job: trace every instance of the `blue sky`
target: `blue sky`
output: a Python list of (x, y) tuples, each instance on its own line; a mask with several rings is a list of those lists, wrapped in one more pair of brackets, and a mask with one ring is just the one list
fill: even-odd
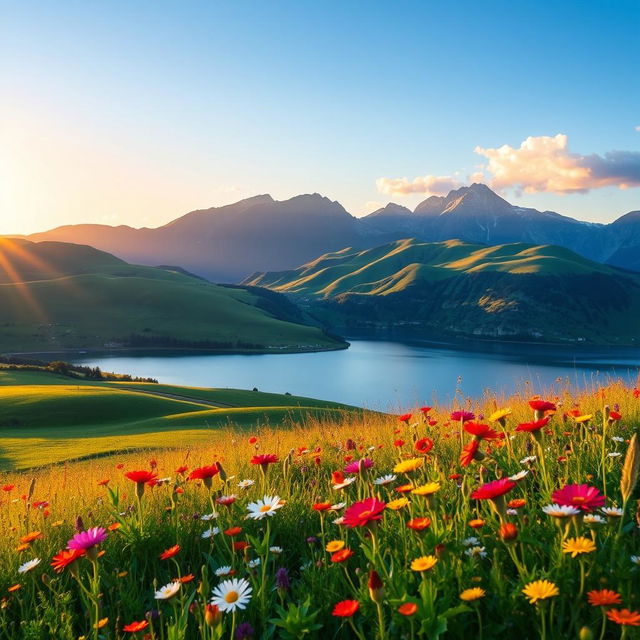
[[(0, 104), (2, 233), (23, 233), (81, 221), (157, 226), (186, 212), (268, 192), (280, 200), (302, 192), (319, 192), (339, 201), (357, 216), (391, 200), (410, 206), (449, 185), (466, 184), (478, 171), (513, 203), (555, 210), (584, 219), (605, 222), (640, 206), (640, 46), (640, 3), (635, 2), (287, 2), (28, 2), (0, 2), (0, 78), (4, 97)], [(526, 152), (519, 147), (528, 137), (533, 140)]]

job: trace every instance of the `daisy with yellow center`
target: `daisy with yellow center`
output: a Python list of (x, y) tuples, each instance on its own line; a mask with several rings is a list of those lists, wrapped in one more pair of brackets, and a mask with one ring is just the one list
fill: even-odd
[(326, 547), (325, 547), (327, 552), (332, 553), (339, 551), (345, 547), (345, 542), (342, 540), (334, 540), (327, 543)]
[(460, 593), (459, 598), (466, 602), (471, 602), (483, 598), (486, 594), (485, 590), (478, 587), (466, 589)]
[(407, 498), (403, 497), (398, 499), (397, 499), (387, 503), (386, 506), (387, 509), (398, 510), (408, 505), (409, 501)]
[(411, 568), (413, 571), (420, 572), (427, 571), (433, 568), (437, 564), (438, 560), (435, 556), (431, 555), (427, 556), (424, 556), (414, 559), (411, 564)]
[(238, 609), (245, 609), (251, 598), (252, 588), (249, 582), (245, 578), (239, 579), (235, 579), (226, 580), (222, 582), (213, 590), (212, 595), (211, 604), (217, 606), (221, 612), (234, 612)]
[(409, 473), (414, 471), (418, 469), (423, 466), (424, 462), (424, 458), (415, 458), (411, 459), (402, 461), (395, 465), (393, 472), (396, 473)]
[(535, 604), (543, 600), (559, 595), (559, 591), (557, 587), (554, 583), (547, 580), (538, 580), (530, 583), (525, 586), (522, 591), (525, 596), (529, 599), (530, 604)]
[(413, 489), (411, 493), (417, 495), (423, 496), (427, 496), (432, 495), (438, 491), (441, 487), (440, 483), (436, 482), (430, 482)]
[(563, 552), (571, 554), (571, 557), (574, 558), (579, 555), (595, 552), (597, 547), (592, 539), (581, 536), (576, 538), (571, 538), (563, 542), (562, 545)]
[(248, 517), (255, 520), (263, 519), (266, 516), (273, 516), (278, 508), (279, 510), (285, 503), (277, 496), (264, 496), (262, 499), (247, 505)]

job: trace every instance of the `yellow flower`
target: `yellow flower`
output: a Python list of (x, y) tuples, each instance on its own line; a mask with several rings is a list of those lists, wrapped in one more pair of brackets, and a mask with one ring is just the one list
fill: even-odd
[(538, 580), (530, 583), (525, 586), (522, 591), (529, 600), (530, 604), (536, 604), (538, 601), (559, 595), (559, 591), (557, 587), (554, 583), (547, 580)]
[(574, 418), (575, 423), (583, 423), (587, 422), (593, 418), (593, 414), (586, 414)]
[(56, 521), (55, 521), (49, 525), (53, 528), (56, 528), (61, 526), (65, 523), (64, 522), (63, 520), (58, 520)]
[(596, 546), (592, 539), (581, 536), (579, 537), (569, 539), (562, 543), (563, 552), (572, 554), (571, 555), (573, 559), (578, 555), (596, 551)]
[(427, 571), (431, 569), (435, 566), (438, 561), (436, 557), (432, 555), (428, 556), (424, 556), (414, 559), (411, 564), (411, 569), (414, 571)]
[(386, 504), (386, 508), (393, 510), (398, 510), (404, 507), (409, 504), (409, 500), (404, 497), (391, 501)]
[(430, 482), (420, 486), (413, 489), (411, 493), (417, 495), (426, 496), (431, 495), (437, 492), (441, 487), (440, 483), (434, 482)]
[(489, 416), (489, 422), (495, 422), (500, 420), (511, 414), (512, 412), (511, 408), (504, 408), (496, 411)]
[(393, 472), (396, 473), (408, 473), (414, 471), (419, 468), (423, 466), (424, 462), (424, 458), (415, 458), (411, 459), (402, 461), (395, 465)]
[(339, 551), (345, 547), (345, 542), (342, 540), (334, 540), (327, 543), (326, 547), (325, 547), (327, 552), (332, 553)]
[(461, 592), (459, 596), (462, 601), (469, 602), (474, 601), (478, 599), (483, 598), (486, 594), (485, 590), (476, 586), (475, 588), (468, 588)]

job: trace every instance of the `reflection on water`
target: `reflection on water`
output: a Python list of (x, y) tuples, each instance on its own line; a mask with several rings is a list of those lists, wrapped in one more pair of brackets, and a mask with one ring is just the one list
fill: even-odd
[(285, 392), (391, 411), (439, 401), (451, 401), (458, 387), (465, 396), (477, 396), (488, 390), (502, 394), (520, 391), (531, 394), (570, 384), (588, 388), (618, 377), (633, 383), (638, 375), (640, 364), (640, 349), (561, 347), (491, 343), (453, 345), (430, 343), (363, 340), (353, 340), (348, 350), (316, 353), (248, 355), (141, 354), (86, 356), (75, 359), (75, 363), (99, 367), (104, 370), (158, 378), (159, 382), (204, 387), (257, 388), (262, 391)]

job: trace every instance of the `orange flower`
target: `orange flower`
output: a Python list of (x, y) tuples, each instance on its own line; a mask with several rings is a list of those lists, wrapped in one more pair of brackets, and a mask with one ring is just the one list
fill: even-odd
[(159, 559), (164, 560), (172, 558), (177, 555), (180, 551), (180, 546), (178, 545), (174, 545), (160, 554)]
[(149, 624), (147, 620), (143, 620), (141, 621), (133, 622), (123, 627), (123, 631), (130, 633), (135, 633), (143, 630), (147, 628)]
[(333, 610), (332, 615), (339, 617), (351, 617), (358, 611), (359, 607), (359, 602), (354, 600), (345, 600), (336, 604)]
[(316, 511), (324, 511), (328, 510), (332, 506), (332, 502), (323, 502), (319, 503), (315, 503), (312, 508)]
[(468, 526), (475, 529), (478, 529), (484, 526), (485, 522), (483, 519), (473, 519), (472, 520), (468, 522)]
[(426, 517), (417, 517), (419, 518), (414, 518), (406, 523), (407, 527), (413, 530), (417, 531), (421, 531), (427, 528), (431, 525), (431, 520)]
[(42, 533), (39, 531), (33, 531), (20, 538), (20, 542), (24, 544), (29, 544), (37, 539), (42, 538)]
[(194, 580), (196, 577), (192, 574), (188, 574), (186, 575), (181, 577), (174, 580), (176, 582), (180, 582), (184, 584), (188, 583)]
[(516, 539), (518, 535), (518, 530), (516, 524), (505, 522), (501, 524), (499, 531), (499, 535), (502, 540), (507, 542), (512, 541)]
[(72, 564), (85, 555), (85, 549), (66, 549), (61, 551), (58, 555), (54, 556), (52, 560), (51, 565), (56, 573), (60, 573), (68, 566)]
[(628, 626), (640, 626), (640, 612), (635, 611), (631, 611), (627, 609), (611, 609), (606, 612), (607, 617), (616, 624)]
[(588, 592), (587, 595), (589, 604), (593, 606), (608, 606), (621, 603), (621, 595), (612, 590), (604, 589), (599, 590), (593, 590)]
[(411, 616), (416, 613), (417, 609), (417, 605), (412, 602), (408, 602), (403, 604), (398, 608), (398, 612), (402, 615), (407, 616)]
[(336, 552), (331, 555), (331, 561), (335, 563), (340, 563), (345, 561), (353, 555), (353, 551), (347, 548), (342, 549)]
[(115, 531), (120, 528), (121, 524), (116, 522), (109, 525), (107, 528), (110, 531)]
[(399, 493), (406, 493), (412, 491), (414, 487), (412, 484), (405, 484), (399, 486), (395, 488), (395, 491)]
[(15, 584), (8, 588), (8, 592), (11, 593), (15, 592), (22, 588), (22, 585), (20, 584)]
[(521, 499), (516, 498), (509, 501), (507, 505), (509, 508), (516, 509), (522, 508), (526, 503), (525, 499)]

